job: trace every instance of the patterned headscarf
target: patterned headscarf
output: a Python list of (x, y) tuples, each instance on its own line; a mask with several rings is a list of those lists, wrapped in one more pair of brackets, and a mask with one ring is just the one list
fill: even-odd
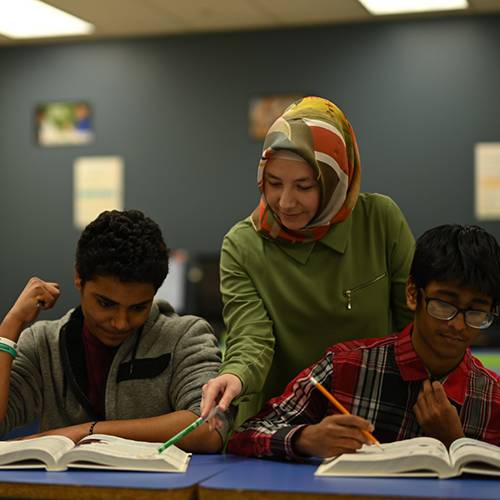
[[(261, 160), (258, 169), (258, 185), (262, 194), (258, 207), (250, 214), (255, 230), (266, 237), (287, 242), (309, 242), (321, 239), (330, 229), (333, 224), (343, 221), (351, 212), (357, 200), (360, 187), (360, 165), (359, 154), (354, 131), (342, 111), (330, 101), (319, 97), (305, 97), (289, 106), (270, 128), (266, 136)], [(320, 187), (320, 204), (316, 214), (306, 227), (299, 230), (291, 230), (282, 225), (278, 217), (267, 204), (264, 194), (264, 170), (269, 159), (277, 152), (284, 150), (297, 154), (311, 166)]]

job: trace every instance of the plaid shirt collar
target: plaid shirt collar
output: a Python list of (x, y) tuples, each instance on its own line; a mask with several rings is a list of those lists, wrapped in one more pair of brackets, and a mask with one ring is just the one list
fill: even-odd
[[(411, 337), (413, 326), (411, 322), (397, 337), (395, 343), (395, 357), (403, 380), (408, 381), (415, 381), (427, 379), (429, 375), (425, 366), (415, 351), (412, 344)], [(472, 356), (469, 347), (460, 363), (452, 372), (447, 375), (443, 385), (448, 398), (460, 405), (463, 405), (466, 394), (470, 372)]]

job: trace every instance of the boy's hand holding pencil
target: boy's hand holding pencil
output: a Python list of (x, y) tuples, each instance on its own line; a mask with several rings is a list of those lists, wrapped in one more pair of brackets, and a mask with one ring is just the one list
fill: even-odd
[(315, 379), (311, 377), (312, 382), (341, 414), (337, 415), (329, 415), (317, 424), (307, 426), (302, 429), (294, 444), (295, 451), (300, 455), (315, 456), (324, 458), (346, 453), (351, 453), (365, 445), (380, 445), (371, 433), (374, 429), (370, 422), (360, 417), (351, 414)]

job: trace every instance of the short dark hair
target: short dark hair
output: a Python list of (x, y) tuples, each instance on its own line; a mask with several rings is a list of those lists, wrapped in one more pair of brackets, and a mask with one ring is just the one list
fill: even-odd
[(472, 225), (454, 225), (442, 225), (428, 230), (417, 239), (415, 252), (410, 272), (410, 276), (418, 289), (426, 287), (430, 281), (450, 282), (456, 282), (461, 286), (474, 289), (491, 297), (495, 306), (500, 303), (500, 248), (495, 238), (481, 227)]
[(90, 280), (99, 276), (112, 276), (123, 282), (131, 282), (152, 283), (156, 290), (160, 287), (168, 273), (168, 263), (169, 251), (163, 239), (160, 227), (151, 219), (147, 217), (139, 210), (129, 210), (123, 211), (114, 210), (103, 212), (83, 230), (77, 245), (76, 256), (76, 269), (83, 282)]

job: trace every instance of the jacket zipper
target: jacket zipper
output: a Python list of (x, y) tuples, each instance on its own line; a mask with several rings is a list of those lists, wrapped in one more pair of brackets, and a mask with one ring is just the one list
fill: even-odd
[(346, 309), (351, 311), (352, 307), (352, 294), (377, 282), (382, 279), (386, 276), (385, 272), (380, 275), (369, 281), (361, 284), (351, 289), (350, 289), (344, 291), (344, 296), (345, 296), (347, 300), (346, 305)]

